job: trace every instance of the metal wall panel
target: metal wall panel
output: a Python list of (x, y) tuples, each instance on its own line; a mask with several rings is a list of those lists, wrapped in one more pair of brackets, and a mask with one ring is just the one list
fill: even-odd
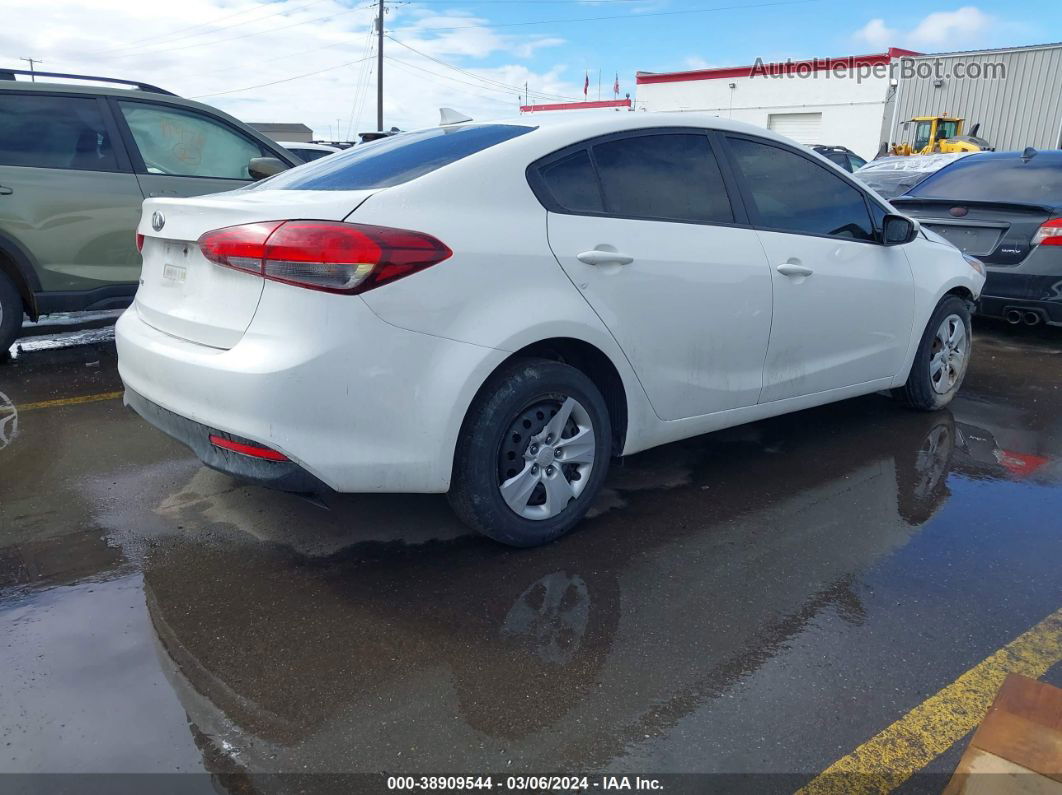
[[(913, 130), (907, 129), (906, 138), (902, 122), (915, 116), (946, 114), (965, 117), (967, 135), (975, 122), (981, 124), (979, 135), (1000, 151), (1024, 149), (1027, 145), (1042, 149), (1062, 147), (1062, 45), (926, 56), (902, 59), (916, 66), (921, 62), (939, 61), (946, 75), (939, 86), (935, 85), (937, 75), (905, 77), (899, 73), (897, 126), (893, 133), (893, 141), (911, 140)], [(968, 70), (971, 64), (1002, 64), (1005, 69), (1005, 78), (954, 78), (956, 63)], [(883, 127), (887, 131), (892, 122), (890, 106)]]

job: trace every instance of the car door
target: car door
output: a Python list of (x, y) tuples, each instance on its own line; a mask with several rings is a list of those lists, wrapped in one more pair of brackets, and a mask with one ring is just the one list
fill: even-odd
[(115, 99), (114, 107), (129, 146), (132, 162), (144, 194), (148, 197), (171, 196), (187, 197), (231, 190), (248, 184), (251, 180), (248, 167), (253, 158), (278, 155), (224, 120), (193, 109), (141, 99)]
[(104, 101), (97, 97), (66, 92), (0, 91), (0, 233), (9, 245), (18, 245), (36, 264), (41, 288), (46, 291), (83, 291), (113, 288), (116, 283), (137, 283), (140, 266), (134, 233), (143, 197)]
[(757, 236), (749, 226), (740, 202), (731, 198), (728, 175), (720, 167), (712, 137), (704, 130), (658, 128), (609, 136), (562, 150), (528, 169), (537, 193), (547, 207), (548, 241), (557, 260), (616, 339), (638, 375), (658, 416), (673, 420), (756, 404), (771, 321), (771, 275)]
[(902, 247), (881, 245), (879, 225), (885, 211), (853, 184), (804, 153), (775, 142), (748, 136), (727, 135), (727, 147), (748, 209), (770, 263), (773, 283), (774, 313), (759, 402), (768, 402), (852, 386), (895, 376), (905, 356), (913, 323), (914, 287), (912, 270)]

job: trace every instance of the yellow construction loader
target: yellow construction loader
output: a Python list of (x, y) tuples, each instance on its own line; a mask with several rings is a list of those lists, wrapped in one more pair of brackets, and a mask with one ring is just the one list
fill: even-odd
[(962, 135), (965, 119), (943, 115), (938, 116), (918, 116), (904, 123), (905, 132), (909, 125), (914, 124), (914, 143), (905, 142), (894, 144), (888, 154), (902, 156), (944, 153), (992, 151), (988, 141), (977, 136), (980, 125), (975, 123), (969, 136)]

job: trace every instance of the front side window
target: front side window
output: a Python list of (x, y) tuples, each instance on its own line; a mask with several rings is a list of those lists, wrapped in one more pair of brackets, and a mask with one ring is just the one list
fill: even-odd
[(116, 171), (117, 164), (110, 135), (106, 128), (97, 99), (88, 97), (36, 95), (13, 93), (0, 93), (0, 165), (63, 169)]
[(500, 124), (466, 125), (441, 127), (395, 135), (352, 147), (336, 155), (275, 176), (260, 184), (263, 189), (334, 190), (379, 189), (401, 184), (431, 172), (483, 150), (535, 130), (531, 126)]
[(802, 156), (776, 146), (738, 138), (729, 138), (735, 162), (745, 179), (761, 225), (769, 229), (797, 233), (834, 236), (866, 241), (876, 240), (863, 194), (840, 177)]
[(696, 133), (642, 135), (603, 142), (592, 146), (601, 182), (606, 212), (622, 216), (713, 223), (734, 222), (733, 210), (716, 160), (706, 135)]
[(176, 108), (138, 102), (119, 101), (119, 105), (149, 174), (247, 180), (251, 178), (248, 169), (251, 160), (265, 154), (259, 144), (240, 135), (222, 123), (201, 114)]

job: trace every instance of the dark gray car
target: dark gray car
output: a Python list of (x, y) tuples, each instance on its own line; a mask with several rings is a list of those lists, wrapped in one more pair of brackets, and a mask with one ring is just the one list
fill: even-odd
[[(250, 183), (255, 168), (284, 168), (301, 162), (279, 146), (232, 117), (206, 105), (178, 97), (158, 88), (140, 83), (36, 72), (37, 82), (15, 80), (20, 70), (0, 70), (0, 353), (5, 352), (20, 328), (24, 312), (32, 318), (54, 312), (121, 307), (129, 303), (137, 288), (141, 263), (134, 238), (144, 198), (160, 196), (191, 196), (230, 190)], [(127, 87), (102, 88), (83, 81), (119, 83)], [(42, 79), (74, 79), (70, 82), (42, 82)]]
[(1038, 151), (1028, 148), (1023, 152), (985, 152), (958, 160), (919, 183), (906, 194), (891, 201), (900, 212), (920, 220), (925, 227), (943, 236), (963, 251), (984, 261), (988, 277), (979, 302), (979, 314), (1003, 318), (1012, 323), (1062, 325), (1062, 150)]

